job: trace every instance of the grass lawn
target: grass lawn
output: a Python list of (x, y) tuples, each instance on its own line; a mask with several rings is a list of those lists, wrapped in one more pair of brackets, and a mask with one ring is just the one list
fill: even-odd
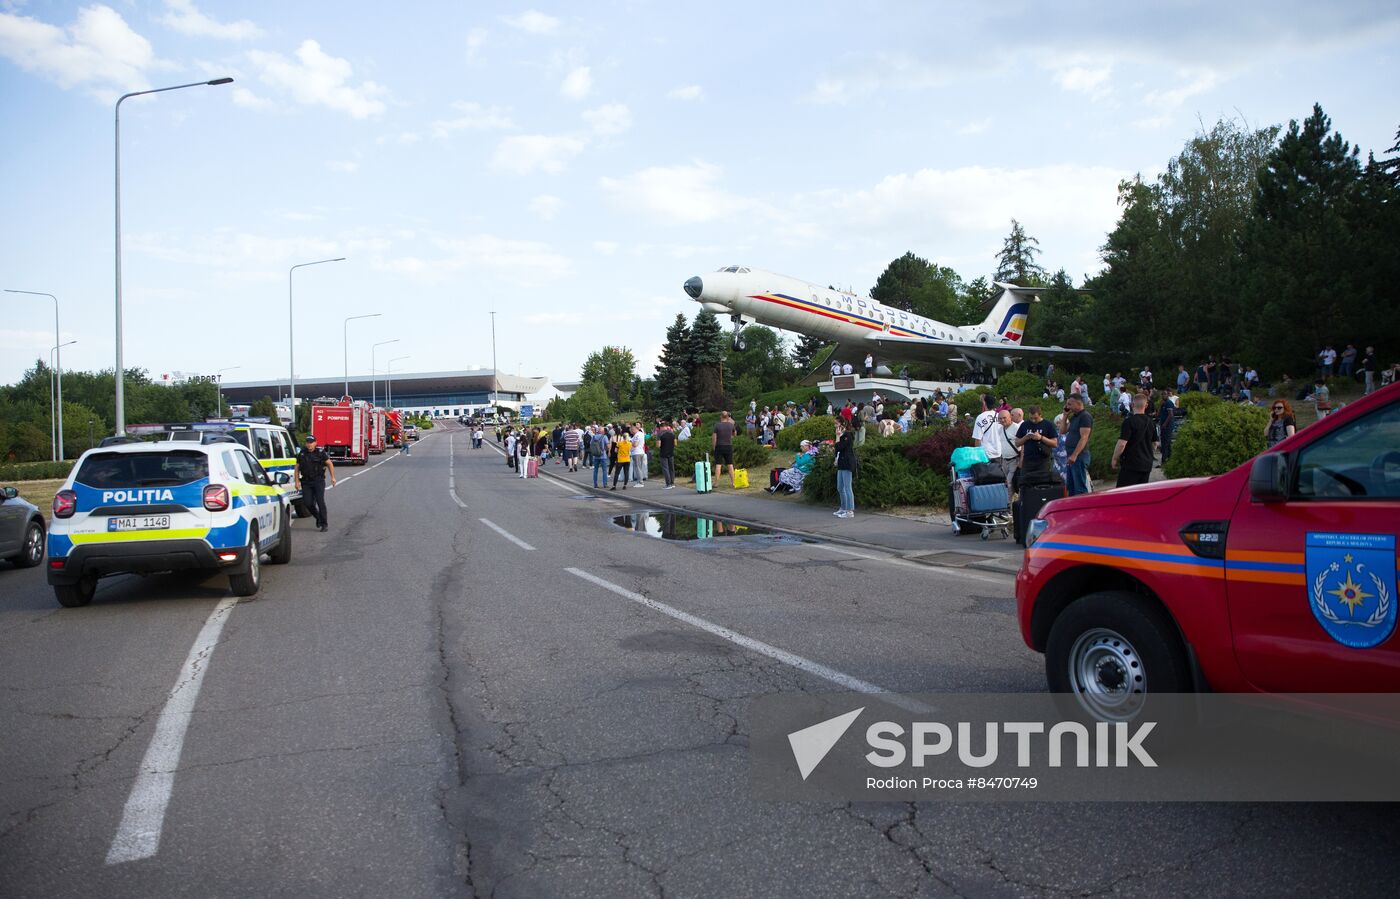
[(46, 520), (50, 517), (49, 511), (55, 494), (64, 483), (64, 479), (46, 479), (40, 480), (18, 481), (3, 485), (16, 487), (21, 497), (37, 506), (44, 512)]

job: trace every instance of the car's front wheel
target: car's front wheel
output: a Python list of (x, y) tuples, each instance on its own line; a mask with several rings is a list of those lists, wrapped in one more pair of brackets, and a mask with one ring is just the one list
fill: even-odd
[(1045, 654), (1048, 687), (1054, 693), (1073, 695), (1080, 709), (1095, 720), (1128, 721), (1138, 716), (1151, 693), (1191, 693), (1192, 682), (1186, 656), (1172, 622), (1164, 612), (1140, 595), (1126, 591), (1099, 591), (1077, 599), (1062, 612), (1051, 627)]
[(243, 559), (234, 570), (230, 570), (229, 577), (230, 587), (235, 596), (245, 597), (255, 595), (260, 588), (261, 566), (257, 525), (253, 522), (249, 527), (249, 538)]
[(45, 533), (43, 524), (38, 521), (32, 521), (27, 527), (20, 554), (14, 557), (13, 561), (16, 566), (22, 568), (28, 568), (36, 566), (42, 561), (45, 551)]

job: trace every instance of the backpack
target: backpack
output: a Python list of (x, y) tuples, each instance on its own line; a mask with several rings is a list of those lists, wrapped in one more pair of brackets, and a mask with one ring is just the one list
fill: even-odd
[(593, 434), (589, 443), (589, 452), (591, 457), (598, 458), (605, 456), (607, 440), (605, 436), (601, 434)]

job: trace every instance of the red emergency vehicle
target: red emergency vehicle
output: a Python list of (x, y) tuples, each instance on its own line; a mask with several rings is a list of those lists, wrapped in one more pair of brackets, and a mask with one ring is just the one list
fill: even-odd
[(402, 436), (402, 413), (397, 410), (385, 410), (385, 438), (386, 446), (398, 446)]
[(365, 403), (352, 401), (347, 397), (337, 401), (316, 401), (312, 407), (311, 432), (321, 447), (339, 464), (362, 465), (367, 462), (369, 441), (369, 411)]
[(385, 411), (377, 407), (369, 409), (368, 453), (372, 455), (377, 455), (385, 452), (386, 424)]
[(1026, 644), (1044, 654), (1050, 691), (1075, 694), (1084, 710), (1100, 718), (1129, 718), (1148, 692), (1400, 693), (1400, 639), (1397, 635), (1397, 533), (1400, 529), (1400, 384), (1386, 386), (1327, 416), (1235, 470), (1216, 477), (1174, 480), (1053, 500), (1029, 526), (1026, 551), (1016, 584), (1019, 621)]

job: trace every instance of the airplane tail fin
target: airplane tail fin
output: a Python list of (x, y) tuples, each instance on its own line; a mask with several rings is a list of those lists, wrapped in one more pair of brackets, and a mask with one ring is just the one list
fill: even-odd
[(1001, 289), (1000, 296), (996, 300), (989, 314), (975, 329), (978, 342), (1020, 344), (1024, 335), (1031, 304), (1044, 289), (1039, 287), (1021, 287), (1010, 283), (995, 282), (995, 286)]

